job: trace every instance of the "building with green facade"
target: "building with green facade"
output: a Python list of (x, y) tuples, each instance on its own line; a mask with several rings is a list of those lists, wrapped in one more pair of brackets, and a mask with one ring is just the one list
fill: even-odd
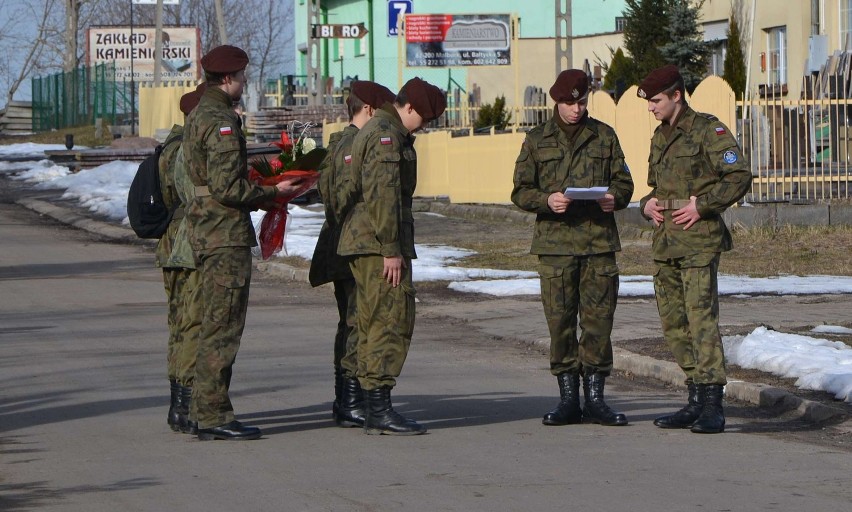
[[(320, 4), (320, 22), (324, 24), (354, 24), (363, 23), (368, 32), (363, 38), (322, 38), (318, 45), (321, 56), (314, 60), (322, 76), (331, 78), (337, 87), (342, 79), (355, 78), (377, 81), (395, 90), (398, 82), (418, 76), (449, 90), (452, 83), (463, 88), (469, 79), (467, 67), (403, 67), (400, 80), (398, 62), (400, 42), (392, 22), (402, 11), (418, 14), (510, 14), (519, 17), (520, 41), (538, 40), (546, 53), (552, 47), (550, 59), (554, 64), (546, 73), (551, 77), (555, 68), (557, 20), (557, 0), (322, 0)], [(625, 0), (561, 0), (563, 10), (566, 3), (571, 2), (573, 36), (584, 36), (620, 32), (619, 23)], [(295, 4), (295, 59), (297, 76), (303, 77), (307, 74), (308, 24), (308, 0), (293, 0)], [(553, 41), (552, 45), (547, 45), (546, 40)]]

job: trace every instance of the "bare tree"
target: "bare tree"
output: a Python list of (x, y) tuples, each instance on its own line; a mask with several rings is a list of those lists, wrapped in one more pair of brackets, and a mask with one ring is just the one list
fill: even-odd
[[(6, 91), (6, 104), (12, 101), (21, 84), (33, 74), (47, 67), (44, 57), (51, 26), (53, 12), (56, 4), (56, 0), (45, 0), (41, 2), (30, 2), (23, 4), (18, 4), (18, 9), (5, 11), (10, 15), (8, 21), (2, 28), (2, 34), (18, 33), (12, 27), (18, 26), (26, 20), (36, 22), (35, 33), (31, 41), (23, 47), (24, 53), (20, 53), (21, 48), (18, 38), (0, 37), (0, 69), (2, 69), (2, 81)], [(16, 46), (15, 51), (7, 44)], [(0, 4), (0, 8), (6, 8), (4, 4)]]

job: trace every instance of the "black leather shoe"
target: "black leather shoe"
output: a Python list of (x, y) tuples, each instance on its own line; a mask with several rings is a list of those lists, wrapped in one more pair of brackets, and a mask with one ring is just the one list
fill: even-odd
[(387, 386), (364, 392), (366, 404), (365, 433), (372, 435), (384, 434), (405, 436), (425, 434), (427, 429), (413, 420), (404, 417), (393, 409), (390, 395), (391, 389)]
[(189, 412), (191, 401), (192, 387), (184, 386), (180, 386), (180, 393), (178, 415), (178, 423), (180, 432), (195, 435), (198, 433), (198, 429), (197, 422), (190, 421), (189, 416)]
[(714, 434), (724, 432), (725, 424), (725, 419), (722, 402), (724, 394), (724, 386), (719, 384), (709, 384), (707, 385), (699, 385), (699, 393), (703, 398), (703, 407), (700, 415), (691, 428), (691, 432), (703, 434)]
[(180, 416), (179, 413), (181, 405), (181, 399), (180, 392), (181, 386), (174, 380), (170, 380), (170, 406), (167, 415), (167, 423), (171, 429), (171, 430), (176, 432), (180, 430), (179, 424), (180, 420)]
[(604, 398), (605, 380), (605, 376), (599, 373), (583, 376), (584, 392), (583, 419), (588, 422), (600, 424), (606, 426), (623, 426), (628, 424), (628, 420), (624, 414), (613, 411), (606, 403)]
[(360, 386), (359, 381), (355, 378), (344, 378), (342, 384), (342, 392), (339, 406), (334, 412), (334, 418), (337, 425), (341, 427), (363, 427), (365, 419), (365, 404), (362, 390)]
[(262, 434), (261, 430), (256, 427), (248, 427), (244, 426), (238, 421), (235, 420), (227, 424), (211, 428), (198, 430), (198, 439), (203, 441), (212, 440), (226, 440), (233, 441), (252, 440), (260, 438)]
[(690, 428), (698, 418), (701, 413), (703, 406), (703, 397), (699, 397), (697, 387), (693, 382), (688, 382), (688, 404), (684, 407), (674, 413), (658, 417), (653, 422), (657, 427), (667, 429)]
[(579, 400), (579, 387), (580, 379), (579, 374), (566, 373), (557, 374), (560, 392), (560, 402), (554, 409), (548, 412), (543, 416), (542, 423), (548, 426), (562, 426), (572, 424), (578, 424), (582, 422), (582, 412)]

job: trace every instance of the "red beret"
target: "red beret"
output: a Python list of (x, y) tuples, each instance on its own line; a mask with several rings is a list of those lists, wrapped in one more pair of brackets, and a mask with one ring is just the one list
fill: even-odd
[(196, 89), (183, 95), (180, 99), (180, 110), (187, 116), (198, 104), (206, 88), (206, 82), (203, 82), (198, 85)]
[[(379, 108), (386, 103), (393, 102), (395, 98), (395, 94), (386, 87), (380, 84), (370, 81), (360, 80), (351, 82), (350, 97), (354, 96), (359, 99), (364, 103), (375, 109)], [(349, 100), (347, 97), (347, 104), (349, 104)]]
[(446, 98), (443, 92), (437, 87), (417, 77), (410, 79), (401, 89), (406, 93), (408, 101), (417, 113), (423, 118), (424, 122), (428, 122), (436, 119), (442, 115), (446, 107)]
[(237, 47), (228, 45), (224, 45), (214, 48), (201, 58), (201, 64), (204, 71), (211, 73), (222, 74), (235, 73), (246, 68), (249, 62), (246, 52)]
[(650, 99), (673, 86), (682, 79), (677, 66), (673, 65), (668, 65), (663, 67), (655, 69), (642, 80), (637, 91), (637, 96), (644, 99)]
[(582, 70), (572, 69), (561, 71), (557, 77), (555, 82), (549, 92), (552, 99), (556, 102), (575, 102), (580, 100), (587, 96), (589, 85), (588, 76)]

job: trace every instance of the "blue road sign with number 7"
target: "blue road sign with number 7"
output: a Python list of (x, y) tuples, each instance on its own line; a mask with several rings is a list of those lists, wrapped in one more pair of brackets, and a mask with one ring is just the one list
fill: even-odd
[(404, 17), (405, 14), (412, 13), (412, 4), (413, 0), (388, 0), (388, 36), (397, 36), (398, 32), (397, 25), (400, 18)]

